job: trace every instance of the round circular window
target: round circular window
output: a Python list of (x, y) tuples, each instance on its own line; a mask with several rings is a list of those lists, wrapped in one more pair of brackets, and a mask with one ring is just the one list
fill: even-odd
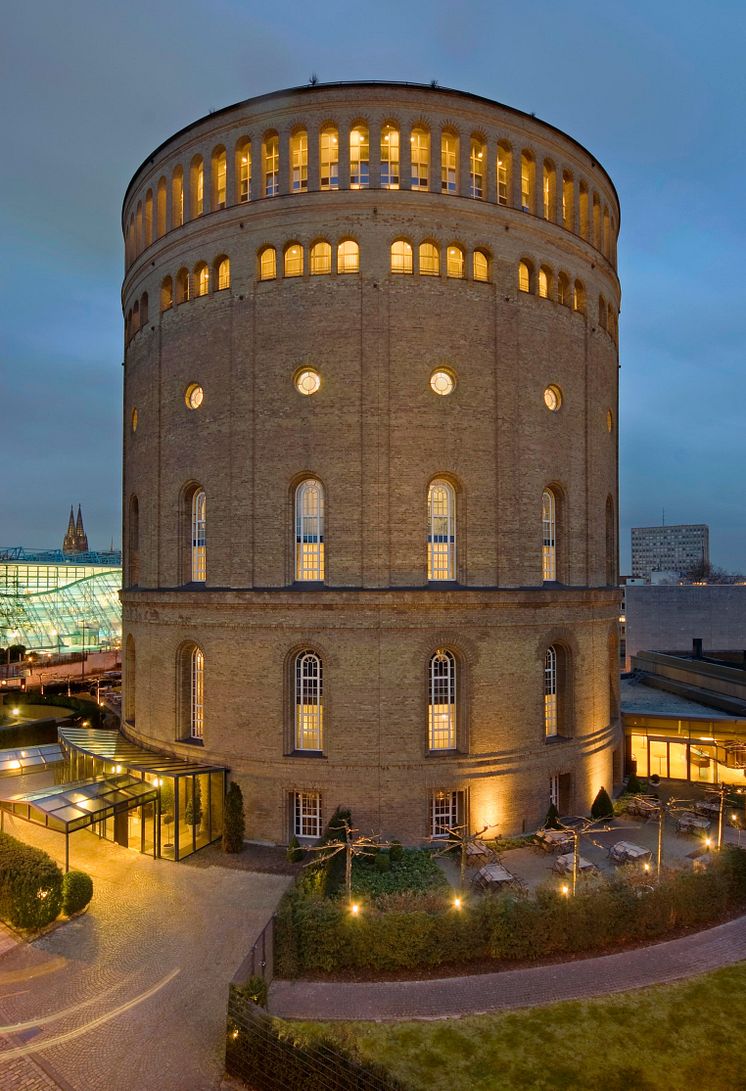
[(314, 368), (303, 368), (296, 373), (294, 380), (295, 386), (298, 392), (306, 396), (310, 396), (316, 393), (320, 389), (321, 381), (319, 373)]
[(433, 372), (430, 379), (430, 385), (432, 390), (437, 394), (443, 396), (451, 394), (455, 387), (455, 375), (449, 370), (441, 368)]
[(132, 409), (131, 420), (131, 424), (132, 432), (135, 433), (137, 429), (139, 419), (137, 406)]
[(547, 408), (552, 412), (556, 412), (560, 409), (562, 402), (562, 394), (559, 387), (552, 384), (547, 387), (544, 392), (544, 401)]
[(194, 410), (198, 409), (202, 404), (204, 396), (203, 388), (198, 383), (191, 383), (187, 388), (185, 394), (185, 402), (188, 408)]

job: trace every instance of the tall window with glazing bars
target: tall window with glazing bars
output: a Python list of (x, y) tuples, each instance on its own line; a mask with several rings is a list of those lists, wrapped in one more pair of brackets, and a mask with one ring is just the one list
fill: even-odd
[(437, 479), (430, 483), (428, 494), (428, 554), (427, 559), (428, 581), (456, 580), (456, 546), (455, 493), (453, 487), (447, 480)]
[(296, 656), (295, 665), (295, 703), (294, 746), (296, 750), (322, 751), (323, 747), (323, 695), (322, 662), (319, 656), (311, 651), (303, 651)]
[(192, 503), (191, 538), (191, 582), (206, 582), (206, 495), (203, 489), (199, 489), (193, 494)]
[(323, 581), (325, 568), (324, 543), (324, 495), (322, 483), (315, 479), (309, 479), (300, 483), (296, 489), (295, 518), (295, 581)]
[(429, 665), (428, 743), (429, 750), (448, 750), (456, 748), (456, 661), (453, 653), (447, 650), (438, 650), (432, 655)]

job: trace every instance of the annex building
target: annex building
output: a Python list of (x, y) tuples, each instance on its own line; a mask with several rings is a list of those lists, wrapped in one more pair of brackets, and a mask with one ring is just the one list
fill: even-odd
[(350, 806), (356, 826), (414, 843), (462, 822), (508, 834), (537, 827), (553, 799), (564, 814), (587, 811), (599, 788), (621, 778), (623, 750), (619, 716), (617, 551), (618, 199), (612, 181), (593, 155), (572, 137), (520, 111), (461, 91), (397, 83), (345, 83), (294, 88), (250, 99), (197, 120), (149, 154), (126, 189), (122, 218), (125, 243), (123, 730), (128, 740), (182, 761), (228, 770), (244, 791), (248, 838), (275, 843), (318, 836), (337, 805)]

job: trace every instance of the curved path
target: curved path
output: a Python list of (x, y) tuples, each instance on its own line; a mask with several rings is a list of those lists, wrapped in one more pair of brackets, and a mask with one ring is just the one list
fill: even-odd
[(707, 930), (635, 950), (570, 962), (493, 973), (415, 981), (357, 982), (274, 981), (270, 990), (269, 1011), (284, 1018), (318, 1020), (380, 1020), (433, 1019), (543, 1005), (559, 1001), (596, 997), (652, 985), (667, 983), (746, 960), (746, 915)]

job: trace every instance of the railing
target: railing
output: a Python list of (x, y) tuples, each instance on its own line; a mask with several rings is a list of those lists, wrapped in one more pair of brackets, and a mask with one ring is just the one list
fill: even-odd
[(273, 914), (267, 922), (247, 955), (234, 975), (232, 984), (240, 986), (253, 977), (260, 977), (268, 987), (273, 977), (275, 915)]

